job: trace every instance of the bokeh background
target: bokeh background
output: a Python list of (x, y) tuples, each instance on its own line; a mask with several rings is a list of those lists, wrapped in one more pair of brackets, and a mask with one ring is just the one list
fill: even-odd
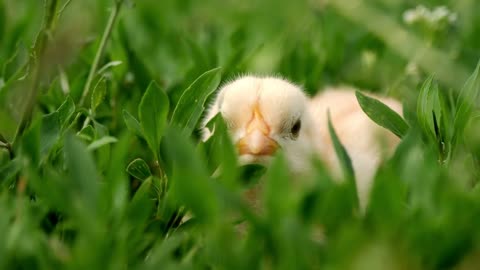
[[(224, 68), (224, 81), (245, 73), (276, 74), (302, 85), (311, 94), (326, 85), (351, 84), (360, 88), (388, 93), (400, 97), (409, 96), (427, 76), (434, 74), (443, 88), (460, 88), (480, 57), (480, 31), (479, 4), (475, 0), (443, 1), (403, 1), (399, 0), (337, 1), (178, 1), (130, 0), (122, 9), (106, 52), (107, 61), (123, 61), (114, 71), (116, 77), (125, 82), (121, 90), (139, 98), (142, 91), (135, 91), (136, 86), (144, 88), (151, 77), (163, 85), (175, 101), (178, 97), (179, 89), (183, 89), (186, 79), (200, 74), (205, 70), (219, 66)], [(56, 31), (49, 36), (55, 43), (48, 60), (63, 70), (66, 79), (72, 84), (86, 76), (84, 67), (89, 65), (108, 19), (112, 4), (109, 0), (86, 1), (61, 1), (60, 5), (67, 4), (56, 24)], [(2, 85), (25, 63), (36, 36), (42, 25), (43, 2), (34, 0), (10, 1), (4, 0), (0, 7), (0, 62), (2, 66)], [(0, 131), (8, 134), (13, 124), (11, 109), (15, 110), (16, 101), (5, 101), (8, 89), (1, 89), (2, 107)]]

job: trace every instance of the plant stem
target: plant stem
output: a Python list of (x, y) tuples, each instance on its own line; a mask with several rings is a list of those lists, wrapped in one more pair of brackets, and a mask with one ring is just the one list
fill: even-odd
[(35, 41), (31, 55), (29, 60), (29, 64), (32, 68), (31, 87), (25, 99), (26, 101), (22, 109), (23, 110), (20, 122), (15, 133), (12, 145), (15, 145), (29, 124), (32, 116), (33, 110), (35, 106), (40, 84), (40, 69), (44, 60), (43, 56), (47, 43), (49, 34), (52, 32), (55, 18), (55, 12), (58, 0), (45, 0), (44, 10), (45, 8), (44, 24)]
[(112, 10), (107, 24), (103, 34), (93, 62), (87, 79), (79, 105), (82, 106), (85, 100), (89, 93), (91, 85), (95, 76), (100, 60), (105, 50), (107, 42), (109, 38), (113, 28), (115, 22), (120, 10), (122, 2), (117, 0)]

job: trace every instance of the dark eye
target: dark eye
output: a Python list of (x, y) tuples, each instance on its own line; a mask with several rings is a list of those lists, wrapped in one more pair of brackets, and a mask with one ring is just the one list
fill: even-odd
[(300, 133), (301, 125), (301, 121), (299, 120), (297, 120), (294, 125), (293, 125), (291, 129), (291, 133), (294, 138), (298, 137), (299, 131)]

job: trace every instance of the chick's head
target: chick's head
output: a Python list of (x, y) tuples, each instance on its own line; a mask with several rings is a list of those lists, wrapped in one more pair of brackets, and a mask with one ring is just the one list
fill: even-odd
[(220, 89), (215, 102), (207, 116), (206, 121), (212, 118), (216, 113), (220, 113), (226, 123), (233, 142), (238, 152), (240, 163), (244, 164), (257, 163), (266, 165), (280, 148), (284, 152), (292, 171), (302, 171), (307, 166), (308, 156), (311, 150), (310, 144), (311, 124), (307, 109), (308, 98), (299, 87), (285, 80), (272, 77), (262, 77), (246, 76), (229, 83)]

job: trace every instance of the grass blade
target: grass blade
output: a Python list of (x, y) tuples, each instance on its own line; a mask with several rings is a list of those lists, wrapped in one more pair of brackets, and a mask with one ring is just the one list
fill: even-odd
[(401, 138), (405, 135), (408, 130), (408, 124), (402, 119), (403, 118), (386, 105), (374, 98), (369, 97), (365, 95), (358, 91), (356, 91), (356, 96), (359, 103), (362, 109), (374, 122), (383, 127), (389, 130), (399, 137)]
[(179, 127), (187, 134), (191, 134), (195, 128), (204, 110), (204, 105), (207, 99), (217, 88), (221, 79), (220, 68), (216, 68), (206, 72), (200, 76), (184, 91), (175, 108), (172, 117), (172, 124), (173, 124)]
[(356, 187), (354, 171), (351, 159), (348, 154), (345, 148), (340, 141), (338, 137), (332, 124), (331, 119), (330, 112), (328, 112), (328, 127), (330, 135), (335, 151), (344, 174), (344, 178), (346, 179), (355, 195), (355, 204), (358, 205), (358, 195)]

